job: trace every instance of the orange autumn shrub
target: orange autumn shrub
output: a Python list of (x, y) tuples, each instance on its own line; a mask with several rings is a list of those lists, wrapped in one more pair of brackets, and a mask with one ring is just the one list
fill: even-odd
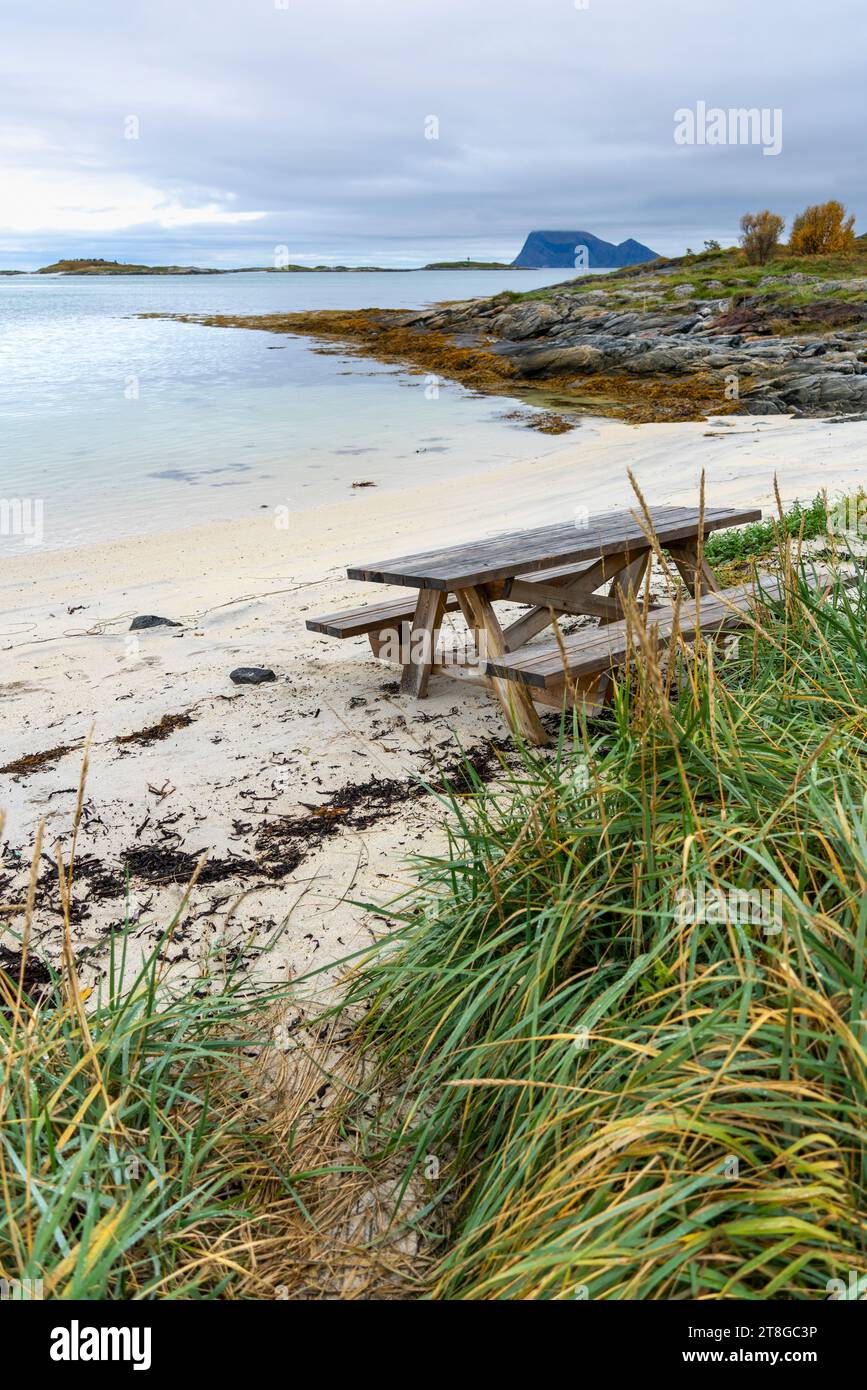
[(850, 251), (854, 244), (854, 215), (846, 216), (846, 209), (838, 200), (831, 200), (823, 204), (811, 205), (793, 220), (789, 251), (795, 255), (815, 255)]

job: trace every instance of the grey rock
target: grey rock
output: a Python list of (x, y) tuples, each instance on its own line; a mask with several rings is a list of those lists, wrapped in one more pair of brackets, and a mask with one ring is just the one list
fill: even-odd
[(631, 374), (648, 375), (664, 372), (679, 375), (685, 368), (690, 356), (673, 347), (658, 347), (635, 355), (623, 364)]
[(605, 331), (620, 335), (625, 335), (635, 332), (641, 324), (641, 316), (633, 311), (614, 313), (607, 317), (605, 324)]
[(175, 627), (182, 627), (181, 623), (169, 619), (165, 617), (154, 615), (139, 615), (132, 620), (129, 630), (134, 631), (148, 629), (162, 626)]
[(800, 375), (777, 377), (757, 388), (759, 394), (771, 393), (790, 409), (794, 407), (806, 411), (819, 408), (867, 409), (867, 375), (831, 372), (815, 372)]
[(863, 292), (867, 287), (867, 277), (859, 277), (846, 280), (833, 280), (823, 281), (816, 285), (816, 292), (822, 294), (840, 290)]
[(509, 351), (508, 356), (518, 370), (523, 374), (530, 377), (554, 376), (576, 372), (601, 370), (606, 364), (607, 356), (601, 349), (587, 346), (552, 346)]
[(570, 369), (580, 369), (584, 371), (591, 372), (602, 370), (606, 362), (605, 354), (600, 348), (589, 345), (579, 345), (568, 349), (568, 365)]
[(735, 413), (750, 415), (766, 415), (791, 414), (791, 409), (775, 397), (754, 394), (742, 399), (738, 409)]
[(788, 274), (778, 275), (765, 275), (758, 283), (758, 288), (778, 288), (788, 285), (795, 285), (813, 282), (817, 277), (801, 272), (793, 272)]
[(276, 676), (272, 669), (260, 667), (238, 667), (230, 673), (230, 680), (236, 685), (256, 685), (277, 680)]
[(673, 292), (675, 299), (688, 299), (696, 293), (696, 288), (694, 284), (689, 283), (685, 283), (675, 287)]
[(495, 333), (502, 334), (513, 339), (522, 339), (540, 334), (553, 324), (559, 321), (560, 316), (554, 305), (545, 301), (530, 301), (530, 302), (512, 307), (493, 321), (492, 328)]

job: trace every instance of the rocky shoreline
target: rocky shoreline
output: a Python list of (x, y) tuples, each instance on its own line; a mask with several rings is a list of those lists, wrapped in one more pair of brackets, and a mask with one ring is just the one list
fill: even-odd
[(807, 271), (790, 269), (792, 262), (758, 271), (738, 260), (736, 251), (682, 258), (581, 279), (522, 295), (506, 291), (492, 298), (448, 303), (412, 311), (374, 309), (258, 316), (177, 316), (201, 324), (303, 334), (379, 360), (401, 363), (413, 371), (442, 375), (477, 390), (521, 396), (564, 410), (610, 415), (636, 423), (658, 420), (684, 421), (729, 414), (862, 418), (867, 412), (867, 258), (861, 250), (836, 276), (826, 274), (827, 260)]
[[(867, 303), (848, 303), (830, 297), (839, 287), (867, 289), (867, 280), (815, 284), (815, 299), (781, 314), (776, 306), (774, 290), (805, 283), (805, 277), (768, 278), (764, 291), (735, 303), (725, 296), (710, 300), (693, 295), (691, 285), (682, 283), (674, 290), (675, 302), (647, 302), (663, 283), (660, 272), (636, 276), (631, 287), (576, 289), (511, 304), (496, 300), (443, 307), (404, 317), (404, 326), (464, 339), (470, 333), (511, 366), (517, 377), (529, 382), (572, 377), (571, 388), (580, 389), (587, 377), (626, 376), (641, 380), (716, 385), (715, 413), (788, 414), (804, 416), (859, 415), (867, 411)], [(634, 303), (611, 305), (612, 297), (622, 300), (626, 292)], [(789, 321), (794, 332), (774, 331)], [(815, 326), (798, 331), (799, 322)]]

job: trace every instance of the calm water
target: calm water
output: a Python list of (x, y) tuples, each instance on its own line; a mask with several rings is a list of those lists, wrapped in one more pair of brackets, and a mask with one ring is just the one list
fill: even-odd
[(302, 508), (355, 495), (351, 483), (366, 480), (391, 489), (425, 478), (435, 460), (437, 475), (446, 477), (542, 452), (547, 442), (534, 431), (503, 422), (504, 400), (475, 396), (455, 385), (442, 382), (436, 399), (427, 398), (423, 378), (354, 358), (316, 353), (307, 340), (236, 329), (220, 330), (135, 317), (140, 311), (258, 313), (324, 308), (415, 307), (440, 300), (492, 294), (503, 288), (524, 290), (570, 278), (569, 271), (244, 275), (208, 277), (114, 278), (0, 277), (0, 554), (35, 546), (61, 547), (108, 537), (252, 515), (261, 506)]

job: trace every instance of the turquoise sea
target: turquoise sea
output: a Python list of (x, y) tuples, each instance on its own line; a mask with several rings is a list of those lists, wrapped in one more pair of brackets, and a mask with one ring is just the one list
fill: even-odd
[(367, 481), (384, 488), (404, 487), (431, 475), (449, 477), (544, 452), (550, 442), (533, 430), (502, 419), (507, 403), (445, 382), (426, 392), (424, 378), (341, 354), (321, 353), (310, 340), (235, 329), (219, 329), (135, 317), (142, 312), (251, 314), (310, 309), (415, 306), (555, 283), (575, 272), (440, 271), (403, 273), (267, 274), (254, 272), (212, 277), (72, 277), (31, 275), (0, 279), (0, 554), (73, 544), (251, 515), (263, 507), (302, 508), (358, 495), (352, 482)]

